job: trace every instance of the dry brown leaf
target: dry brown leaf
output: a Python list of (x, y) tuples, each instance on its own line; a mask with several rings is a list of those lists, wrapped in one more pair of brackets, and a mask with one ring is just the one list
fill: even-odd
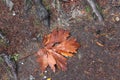
[(42, 72), (46, 69), (48, 65), (48, 61), (47, 56), (45, 49), (40, 49), (37, 53), (38, 59), (36, 60), (40, 63)]
[(56, 28), (54, 31), (53, 29), (53, 32), (48, 35), (45, 36), (43, 42), (43, 43), (45, 47), (44, 47), (37, 52), (37, 57), (38, 57), (37, 61), (38, 61), (41, 67), (42, 72), (48, 67), (46, 66), (50, 66), (50, 67), (53, 71), (54, 73), (56, 68), (55, 65), (60, 69), (63, 71), (67, 70), (67, 61), (66, 63), (67, 59), (64, 57), (72, 57), (74, 53), (78, 52), (76, 51), (79, 47), (79, 43), (76, 42), (76, 39), (68, 37), (70, 36), (68, 31), (61, 29), (57, 30)]
[(44, 38), (43, 42), (45, 46), (50, 46), (48, 45), (53, 46), (55, 43), (60, 42), (61, 42), (65, 40), (69, 37), (69, 32), (62, 29), (58, 30), (54, 29), (56, 30), (52, 30), (54, 31), (50, 34), (44, 37)]
[(62, 44), (58, 44), (58, 45), (54, 47), (57, 51), (62, 51), (70, 53), (76, 53), (76, 51), (79, 46), (79, 44), (75, 42), (77, 41), (73, 38), (70, 38), (62, 42), (60, 43)]

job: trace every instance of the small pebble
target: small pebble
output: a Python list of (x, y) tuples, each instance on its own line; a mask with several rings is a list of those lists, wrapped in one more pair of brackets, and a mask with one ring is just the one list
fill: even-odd
[(47, 71), (44, 72), (47, 73)]
[(47, 77), (48, 76), (44, 76), (43, 79), (46, 79)]
[(15, 16), (16, 14), (14, 10), (12, 15)]
[(31, 74), (29, 80), (35, 80), (35, 79)]
[(21, 62), (22, 65), (25, 63)]
[(120, 21), (120, 18), (118, 17), (115, 18), (115, 19), (117, 22)]

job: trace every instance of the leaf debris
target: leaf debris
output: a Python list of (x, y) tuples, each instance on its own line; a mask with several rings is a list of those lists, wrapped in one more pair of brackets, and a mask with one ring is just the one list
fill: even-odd
[(76, 42), (76, 39), (72, 37), (70, 37), (70, 33), (68, 31), (61, 29), (55, 29), (54, 31), (49, 34), (45, 36), (44, 35), (43, 43), (44, 47), (40, 49), (39, 50), (37, 53), (37, 63), (38, 61), (41, 67), (42, 72), (44, 72), (47, 67), (50, 66), (50, 67), (53, 71), (54, 73), (56, 68), (55, 66), (57, 66), (57, 68), (62, 70), (63, 71), (67, 70), (67, 61), (66, 63), (67, 59), (64, 57), (71, 57), (76, 53), (78, 52), (76, 51), (79, 47), (80, 46), (78, 42)]

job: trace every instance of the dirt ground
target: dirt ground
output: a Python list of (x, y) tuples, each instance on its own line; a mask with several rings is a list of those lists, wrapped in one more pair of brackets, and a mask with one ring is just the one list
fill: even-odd
[[(74, 0), (67, 3), (61, 1), (61, 5), (63, 12), (64, 13), (58, 14), (62, 15), (60, 24), (59, 24), (58, 20), (57, 20), (59, 16), (56, 12), (56, 10), (51, 3), (52, 3), (52, 0), (49, 0), (49, 3), (48, 3), (44, 1), (44, 3), (50, 11), (51, 22), (50, 27), (46, 27), (42, 22), (43, 21), (38, 20), (35, 11), (35, 7), (33, 4), (32, 8), (29, 13), (26, 14), (24, 10), (24, 5), (22, 0), (12, 0), (14, 4), (14, 7), (12, 11), (9, 11), (9, 8), (7, 7), (0, 1), (0, 33), (4, 38), (0, 38), (0, 55), (4, 52), (11, 56), (15, 54), (19, 54), (19, 58), (16, 63), (17, 67), (17, 74), (18, 80), (119, 80), (120, 78), (120, 1), (118, 0), (96, 0), (97, 5), (99, 5), (100, 11), (104, 19), (102, 23), (98, 21), (97, 17), (92, 14), (92, 10), (86, 0)], [(40, 68), (39, 64), (36, 61), (36, 56), (33, 55), (29, 56), (28, 55), (32, 54), (38, 51), (38, 50), (41, 46), (42, 41), (42, 37), (46, 34), (50, 33), (54, 28), (62, 28), (66, 30), (69, 30), (72, 36), (75, 37), (80, 44), (81, 45), (76, 55), (68, 59), (67, 71), (63, 72), (59, 70), (58, 69), (55, 73), (48, 67), (46, 71), (42, 74)], [(0, 80), (14, 80), (12, 79), (11, 78), (11, 72), (9, 68), (6, 64), (2, 57), (0, 57)]]

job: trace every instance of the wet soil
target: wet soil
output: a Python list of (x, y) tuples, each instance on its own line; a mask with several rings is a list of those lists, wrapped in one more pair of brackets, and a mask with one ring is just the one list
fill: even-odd
[[(35, 6), (33, 6), (27, 17), (25, 14), (23, 1), (19, 0), (13, 0), (13, 1), (15, 5), (13, 10), (11, 12), (0, 0), (0, 34), (4, 36), (4, 41), (2, 37), (1, 39), (0, 37), (0, 53), (1, 55), (4, 51), (8, 55), (19, 54), (19, 58), (17, 61), (17, 72), (18, 80), (72, 80), (119, 80), (120, 78), (120, 6), (120, 1), (110, 0), (103, 1), (99, 0), (95, 0), (98, 2), (96, 2), (99, 6), (104, 19), (104, 23), (99, 22), (96, 17), (92, 16), (92, 12), (91, 8), (87, 13), (86, 8), (89, 7), (88, 3), (84, 0), (77, 0), (79, 1), (74, 0), (72, 0), (76, 2), (66, 3), (61, 3), (63, 12), (64, 13), (58, 14), (63, 16), (59, 19), (62, 19), (61, 24), (60, 26), (57, 20), (58, 16), (59, 17), (56, 12), (56, 8), (51, 7), (52, 5), (49, 3), (44, 2), (45, 6), (50, 6), (51, 13), (51, 23), (50, 28), (45, 26), (42, 22), (37, 19), (37, 16), (35, 12)], [(46, 71), (42, 74), (40, 68), (39, 64), (36, 61), (36, 56), (30, 54), (36, 53), (41, 46), (42, 41), (42, 37), (50, 32), (56, 28), (62, 28), (70, 31), (71, 35), (77, 39), (77, 40), (80, 44), (81, 45), (76, 55), (68, 59), (67, 71), (63, 72), (59, 70), (58, 69), (55, 73), (48, 67)], [(0, 80), (10, 80), (11, 74), (9, 68), (6, 64), (4, 60), (0, 56)], [(32, 55), (28, 57), (25, 57), (29, 55)], [(15, 12), (15, 15), (12, 14)]]

